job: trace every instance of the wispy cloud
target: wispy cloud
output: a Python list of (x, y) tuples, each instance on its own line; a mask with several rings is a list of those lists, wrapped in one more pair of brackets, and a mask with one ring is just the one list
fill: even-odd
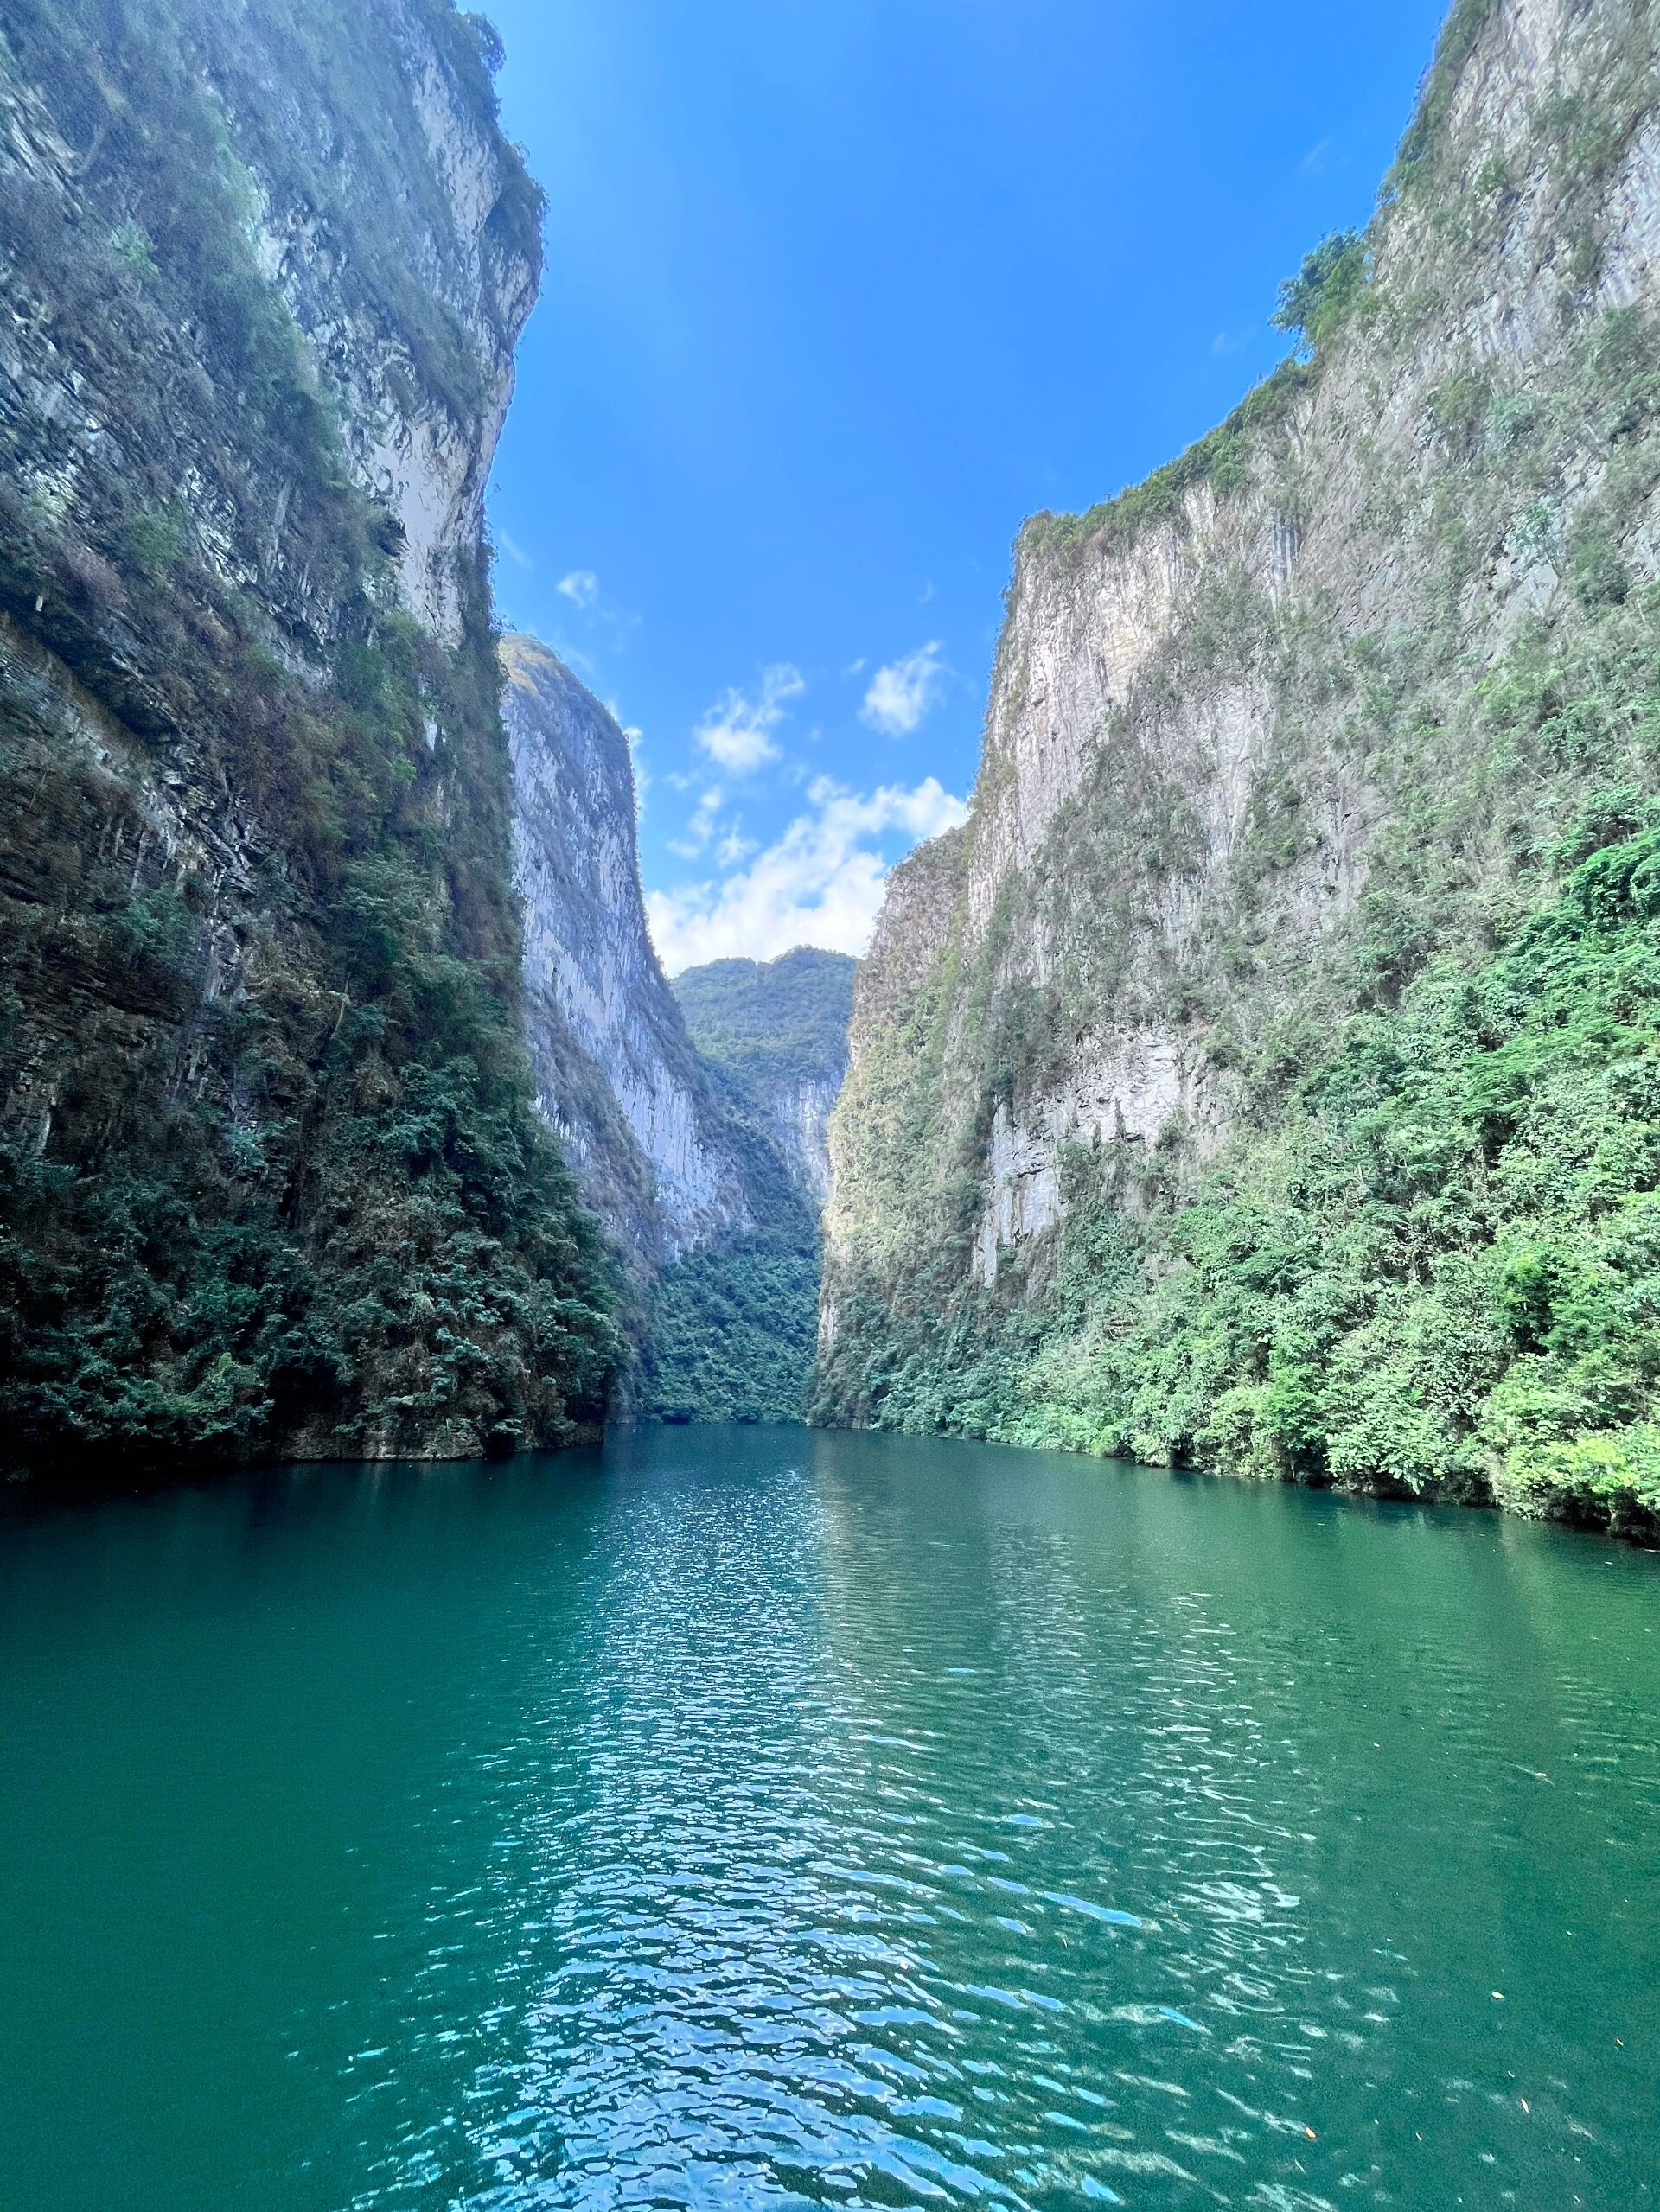
[(912, 788), (892, 785), (860, 795), (826, 777), (819, 777), (806, 793), (809, 809), (792, 821), (781, 838), (744, 867), (722, 879), (650, 894), (647, 902), (654, 941), (668, 972), (722, 957), (744, 956), (766, 959), (801, 943), (862, 955), (877, 917), (890, 862), (884, 858), (883, 842), (902, 838), (906, 847), (965, 820), (967, 807), (931, 776)]
[(1299, 165), (1299, 173), (1306, 175), (1322, 175), (1329, 169), (1335, 148), (1335, 140), (1329, 136), (1322, 138), (1306, 153)]
[(740, 826), (735, 824), (722, 839), (716, 851), (717, 862), (724, 868), (736, 867), (760, 849), (757, 841), (743, 835)]
[(753, 698), (733, 687), (701, 717), (693, 734), (699, 749), (729, 774), (745, 775), (781, 755), (771, 735), (785, 715), (788, 702), (801, 694), (807, 687), (798, 670), (789, 664), (776, 664), (763, 670), (760, 695)]
[(556, 585), (556, 590), (584, 611), (591, 609), (597, 604), (599, 596), (599, 582), (597, 575), (592, 570), (580, 569), (568, 572)]
[(719, 786), (710, 786), (703, 791), (680, 838), (669, 840), (670, 849), (684, 858), (695, 858), (707, 848), (725, 796)]
[(506, 532), (498, 529), (495, 533), (496, 542), (517, 565), (527, 570), (533, 568), (534, 564), (530, 556)]
[(905, 735), (916, 729), (937, 698), (944, 670), (942, 642), (934, 640), (892, 663), (878, 667), (868, 689), (860, 711), (863, 720), (891, 736)]

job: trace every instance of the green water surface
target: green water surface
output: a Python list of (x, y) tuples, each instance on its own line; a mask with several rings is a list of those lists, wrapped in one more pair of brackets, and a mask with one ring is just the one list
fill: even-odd
[(1660, 2196), (1660, 1560), (1491, 1516), (1385, 1508), (958, 1444), (762, 1429), (624, 1433), (601, 1451), (488, 1467), (290, 1470), (130, 1501), (10, 1513), (0, 1522), (0, 2205), (12, 2212), (309, 2212), (309, 2209), (1121, 2203), (1140, 2207), (1636, 2209)]

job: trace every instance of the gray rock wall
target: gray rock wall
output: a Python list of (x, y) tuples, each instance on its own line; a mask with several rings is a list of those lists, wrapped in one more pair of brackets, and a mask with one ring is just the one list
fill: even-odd
[(525, 906), (524, 1017), (543, 1116), (559, 1134), (588, 1199), (623, 1246), (652, 1269), (703, 1243), (749, 1227), (750, 1210), (731, 1129), (708, 1085), (651, 943), (638, 879), (634, 783), (627, 740), (613, 717), (550, 651), (529, 636), (509, 636), (502, 645), (508, 682), (503, 705), (514, 767), (515, 881)]
[(0, 26), (0, 1423), (5, 1451), (46, 1457), (83, 1448), (140, 1457), (466, 1452), (566, 1439), (599, 1406), (608, 1343), (589, 1234), (521, 1100), (514, 1026), (520, 943), (482, 496), (540, 265), (540, 194), (499, 128), (482, 23), (440, 0), (14, 0)]
[(1338, 992), (1325, 974), (1412, 791), (1446, 790), (1440, 851), (1497, 896), (1527, 842), (1577, 795), (1572, 768), (1534, 790), (1472, 791), (1484, 683), (1536, 634), (1571, 632), (1586, 607), (1587, 564), (1601, 540), (1631, 589), (1660, 574), (1660, 520), (1648, 401), (1612, 361), (1660, 303), (1660, 131), (1653, 11), (1618, 0), (1465, 0), (1452, 15), (1400, 167), (1366, 239), (1370, 278), (1350, 316), (1181, 462), (1084, 517), (1038, 516), (1020, 533), (969, 824), (896, 871), (857, 993), (851, 1074), (833, 1123), (824, 1342), (839, 1340), (839, 1303), (854, 1284), (905, 1300), (916, 1270), (950, 1251), (965, 1294), (1012, 1280), (1041, 1297), (1044, 1259), (1065, 1208), (1069, 1156), (1105, 1144), (1187, 1174), (1214, 1153), (1246, 1109), (1239, 1073), (1275, 1026)]

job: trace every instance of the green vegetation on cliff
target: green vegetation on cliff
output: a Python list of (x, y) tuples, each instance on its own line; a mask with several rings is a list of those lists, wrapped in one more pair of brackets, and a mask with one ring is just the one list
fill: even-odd
[(654, 1287), (646, 1323), (642, 1410), (658, 1419), (800, 1421), (805, 1418), (817, 1332), (822, 1247), (816, 1198), (790, 1139), (795, 1105), (821, 1092), (827, 1106), (845, 1068), (854, 963), (846, 956), (802, 947), (767, 963), (731, 959), (681, 972), (671, 985), (737, 1138), (752, 1227), (673, 1261)]
[[(1660, 1534), (1660, 906), (1659, 332), (1650, 310), (1656, 25), (1619, 0), (1546, 7), (1522, 30), (1511, 7), (1460, 0), (1375, 225), (1318, 249), (1280, 298), (1305, 355), (1159, 478), (1078, 519), (1039, 517), (1023, 532), (971, 823), (903, 868), (861, 988), (853, 1070), (840, 1112), (817, 1418), (990, 1437), (1539, 1511)], [(1090, 692), (1110, 648), (1133, 673)]]
[(723, 959), (682, 972), (671, 984), (693, 1043), (702, 1055), (741, 1081), (761, 1109), (790, 1093), (815, 1081), (838, 1086), (845, 1068), (856, 963), (845, 954), (799, 947), (766, 963), (738, 959)]
[[(1505, 941), (1487, 959), (1431, 959), (1393, 1004), (1354, 1012), (1296, 1081), (1270, 1126), (1239, 1138), (1192, 1184), (1135, 1145), (1075, 1147), (1064, 1162), (1069, 1202), (1047, 1296), (1037, 1309), (986, 1290), (942, 1333), (929, 1293), (949, 1292), (950, 1261), (903, 1306), (849, 1310), (827, 1383), (859, 1365), (854, 1414), (869, 1425), (954, 1432), (1163, 1461), (1195, 1457), (1228, 1470), (1571, 1513), (1639, 1535), (1660, 1530), (1660, 802), (1628, 787), (1594, 800), (1548, 858), (1559, 888), (1544, 904), (1500, 921)], [(1650, 617), (1646, 708), (1660, 743), (1660, 628)]]
[[(18, 362), (2, 403), (10, 459), (0, 503), (0, 1424), (13, 1464), (497, 1448), (565, 1439), (600, 1406), (616, 1342), (598, 1245), (534, 1112), (515, 1019), (518, 933), (508, 854), (508, 784), (483, 555), (454, 550), (452, 639), (403, 611), (397, 520), (356, 488), (342, 441), (342, 405), (262, 264), (258, 223), (310, 222), (287, 236), (356, 334), (329, 371), (390, 378), (383, 405), (431, 411), (464, 446), (535, 283), (537, 196), (497, 132), (478, 33), (439, 0), (346, 10), (320, 0), (265, 0), (223, 19), (198, 5), (18, 0), (0, 42), (0, 237)], [(448, 197), (413, 105), (406, 40), (425, 40), (460, 111), (500, 164), (501, 199), (476, 248), (480, 317), (470, 326), (415, 269), (463, 266)]]
[(715, 1063), (710, 1067), (741, 1165), (750, 1224), (669, 1261), (651, 1288), (644, 1317), (638, 1410), (647, 1419), (795, 1422), (805, 1418), (817, 1327), (820, 1252), (816, 1215), (792, 1177), (760, 1114), (740, 1083)]

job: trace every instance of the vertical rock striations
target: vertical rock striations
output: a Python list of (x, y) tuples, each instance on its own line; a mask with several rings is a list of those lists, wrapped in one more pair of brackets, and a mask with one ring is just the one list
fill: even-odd
[(491, 35), (441, 0), (246, 0), (227, 8), (200, 0), (15, 0), (0, 35), (0, 414), (8, 459), (0, 499), (0, 1425), (23, 1461), (468, 1451), (565, 1438), (599, 1406), (613, 1347), (592, 1233), (534, 1113), (516, 1024), (520, 943), (481, 496), (540, 268), (539, 196), (495, 123)]
[(1659, 1342), (1646, 1292), (1660, 1131), (1650, 885), (1660, 766), (1660, 131), (1653, 10), (1626, 0), (1458, 0), (1371, 228), (1312, 254), (1281, 306), (1299, 352), (1217, 430), (1146, 483), (1082, 517), (1037, 516), (1020, 532), (970, 823), (898, 870), (859, 989), (851, 1074), (835, 1120), (820, 1398), (821, 1417), (1117, 1450), (1365, 1488), (1484, 1499), (1647, 1527), (1660, 1512)]
[(627, 740), (612, 716), (534, 639), (513, 636), (502, 647), (508, 679), (503, 710), (514, 759), (515, 870), (525, 913), (523, 1017), (540, 1112), (566, 1147), (584, 1195), (609, 1229), (629, 1282), (635, 1357), (622, 1393), (629, 1411), (650, 1418), (796, 1420), (803, 1417), (816, 1328), (822, 1130), (844, 1064), (852, 964), (837, 955), (801, 950), (766, 966), (737, 960), (667, 983), (649, 938), (639, 883), (633, 778)]
[(650, 941), (638, 875), (634, 782), (627, 740), (614, 719), (549, 650), (530, 637), (511, 636), (502, 644), (508, 681), (503, 706), (514, 767), (515, 877), (525, 908), (524, 1017), (541, 1112), (561, 1138), (589, 1202), (625, 1248), (653, 1272), (689, 1249), (753, 1226), (741, 1157)]

